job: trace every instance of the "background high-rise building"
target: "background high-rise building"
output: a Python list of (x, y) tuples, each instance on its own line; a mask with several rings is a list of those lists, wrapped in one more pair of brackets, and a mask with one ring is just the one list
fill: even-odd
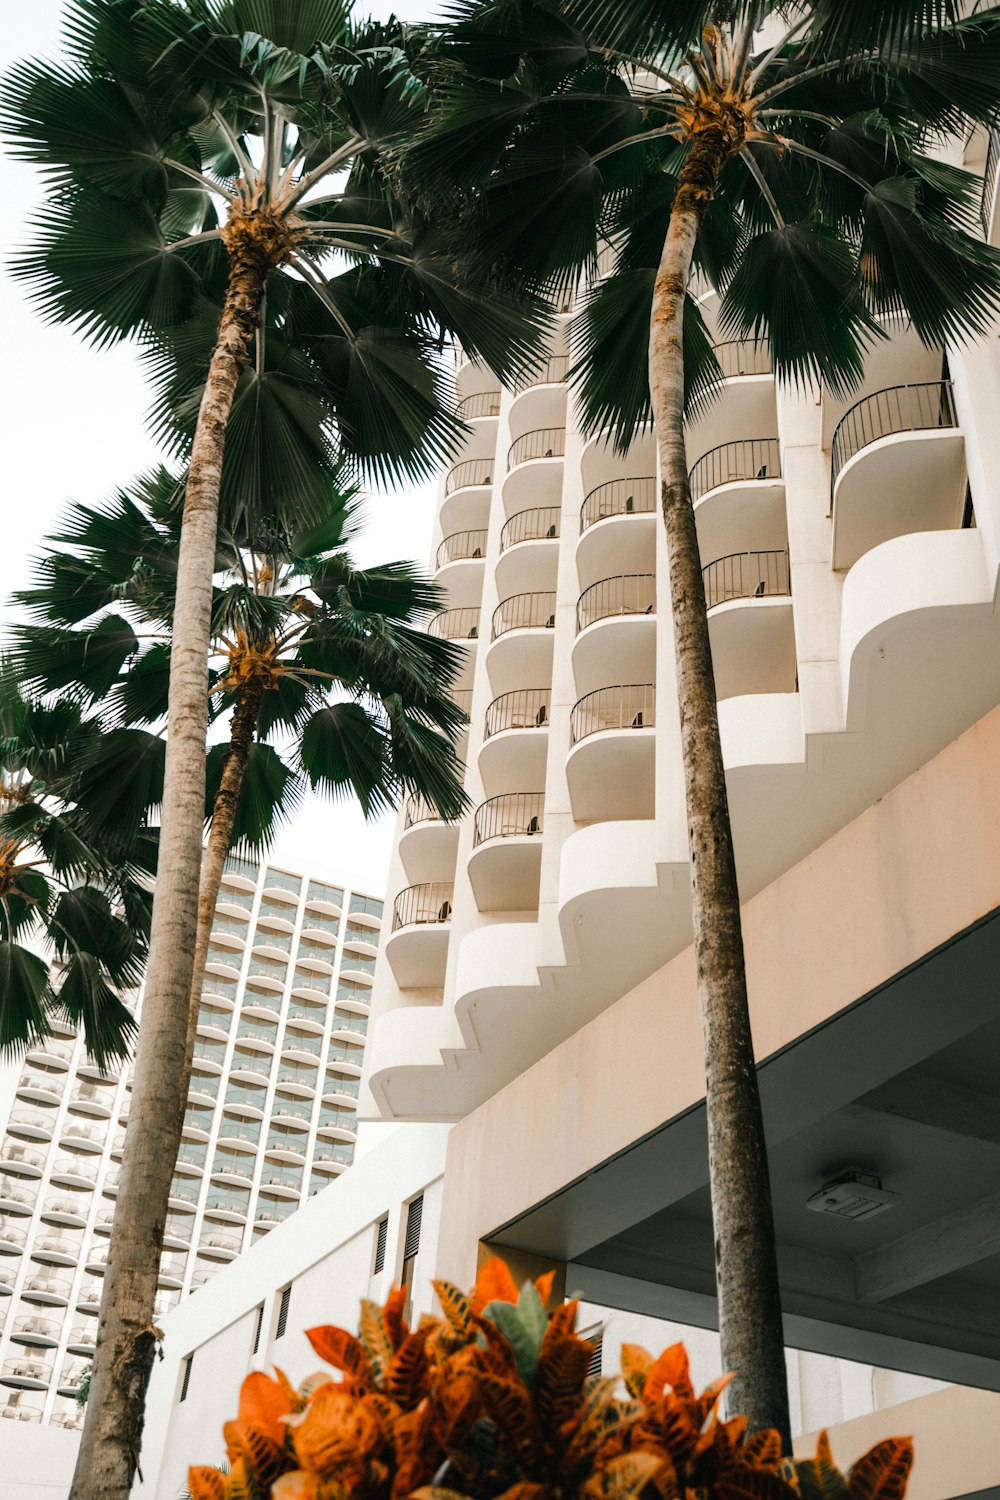
[[(200, 1009), (187, 1111), (171, 1196), (156, 1311), (162, 1315), (351, 1164), (356, 1138), (356, 1109), (383, 901), (338, 884), (231, 857), (220, 890)], [(55, 1021), (53, 1037), (27, 1051), (0, 1146), (0, 1418), (76, 1426), (82, 1415), (75, 1398), (92, 1354), (130, 1097), (132, 1070), (104, 1072), (89, 1059), (70, 1025)]]

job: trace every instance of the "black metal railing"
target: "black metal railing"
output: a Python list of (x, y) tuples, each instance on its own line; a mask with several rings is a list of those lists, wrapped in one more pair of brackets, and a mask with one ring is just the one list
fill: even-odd
[(500, 390), (493, 390), (473, 394), (460, 401), (457, 408), (458, 414), (463, 420), (497, 416), (499, 412), (500, 400)]
[(902, 385), (881, 390), (861, 400), (848, 410), (837, 425), (832, 439), (831, 494), (843, 465), (864, 447), (884, 437), (897, 433), (957, 426), (951, 380), (941, 380)]
[(998, 178), (1000, 174), (1000, 129), (993, 127), (988, 131), (988, 141), (984, 169), (983, 186), (980, 213), (984, 235), (989, 236)]
[(512, 691), (498, 697), (491, 702), (486, 710), (484, 738), (509, 730), (547, 727), (549, 719), (550, 691), (547, 687)]
[(445, 495), (450, 494), (460, 488), (468, 486), (484, 486), (492, 483), (492, 479), (494, 463), (492, 458), (472, 458), (453, 466), (446, 477), (445, 486)]
[(723, 342), (712, 345), (723, 379), (735, 378), (741, 376), (774, 373), (769, 344), (765, 341), (750, 338)]
[(516, 513), (505, 524), (501, 531), (500, 546), (501, 552), (521, 542), (532, 540), (557, 539), (560, 534), (560, 511), (558, 507), (537, 507)]
[(517, 382), (517, 389), (519, 393), (543, 384), (556, 384), (566, 381), (569, 364), (569, 356), (564, 354), (550, 355), (540, 366)]
[(415, 885), (404, 889), (396, 896), (393, 907), (392, 932), (409, 925), (433, 925), (447, 923), (451, 917), (454, 888), (452, 883), (433, 882)]
[(656, 509), (656, 485), (654, 476), (632, 479), (619, 479), (606, 482), (588, 493), (580, 512), (581, 533), (599, 521), (620, 515), (647, 514)]
[(787, 596), (791, 593), (788, 551), (768, 550), (732, 554), (713, 561), (702, 569), (706, 598), (706, 607), (710, 609), (729, 600), (775, 596)]
[(507, 457), (507, 465), (508, 471), (521, 463), (531, 460), (564, 456), (565, 450), (565, 428), (545, 428), (530, 431), (517, 438), (510, 446)]
[(445, 537), (438, 546), (436, 557), (436, 567), (440, 568), (449, 563), (461, 560), (479, 559), (483, 557), (486, 548), (487, 532), (484, 528), (453, 533)]
[(727, 483), (750, 480), (768, 480), (781, 477), (781, 458), (779, 440), (772, 437), (734, 441), (720, 445), (701, 456), (688, 474), (692, 502), (695, 503), (711, 490)]
[(555, 623), (555, 592), (534, 592), (512, 596), (502, 601), (494, 611), (492, 619), (492, 640), (512, 630), (530, 628), (553, 628)]
[(580, 595), (577, 605), (577, 628), (578, 632), (599, 620), (620, 615), (652, 615), (656, 608), (655, 574), (634, 574), (605, 579), (591, 586)]
[[(444, 821), (435, 807), (421, 796), (413, 796), (408, 799), (405, 805), (404, 816), (404, 831), (419, 823), (436, 822), (440, 823)], [(345, 955), (344, 963), (348, 963)]]
[(571, 714), (571, 743), (575, 744), (593, 734), (609, 730), (649, 728), (655, 726), (655, 687), (651, 684), (631, 684), (604, 688), (586, 695), (576, 703)]
[(429, 634), (450, 640), (477, 639), (479, 634), (480, 610), (474, 607), (467, 607), (442, 612), (434, 616), (429, 622), (427, 628)]
[(505, 793), (489, 799), (476, 810), (474, 824), (474, 847), (491, 840), (519, 836), (532, 836), (542, 833), (544, 793)]

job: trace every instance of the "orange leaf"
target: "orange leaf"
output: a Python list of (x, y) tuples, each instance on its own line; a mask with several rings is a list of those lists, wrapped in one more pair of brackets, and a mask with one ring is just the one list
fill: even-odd
[(408, 1335), (393, 1355), (386, 1374), (385, 1387), (391, 1397), (405, 1407), (414, 1407), (425, 1393), (427, 1367), (426, 1344), (430, 1329), (424, 1328)]
[(303, 1467), (325, 1479), (340, 1475), (342, 1469), (351, 1475), (364, 1472), (367, 1462), (382, 1446), (381, 1427), (376, 1413), (341, 1385), (327, 1384), (316, 1393), (306, 1411), (291, 1428), (296, 1456)]
[(622, 1377), (629, 1392), (634, 1398), (640, 1398), (643, 1394), (647, 1378), (653, 1365), (652, 1356), (641, 1346), (623, 1343), (621, 1347)]
[(392, 1341), (386, 1324), (382, 1307), (370, 1299), (364, 1297), (361, 1302), (360, 1340), (368, 1356), (370, 1368), (377, 1383), (381, 1383), (384, 1379), (394, 1351)]
[(225, 1476), (218, 1470), (210, 1466), (189, 1467), (188, 1476), (188, 1487), (192, 1500), (224, 1500), (225, 1490)]
[(549, 1303), (552, 1296), (556, 1273), (554, 1268), (535, 1279), (535, 1288), (544, 1307), (548, 1308)]
[(557, 1428), (570, 1419), (580, 1403), (592, 1352), (589, 1345), (566, 1329), (567, 1317), (561, 1316), (566, 1308), (573, 1308), (570, 1328), (575, 1321), (575, 1304), (564, 1304), (550, 1321), (541, 1343), (534, 1385), (535, 1402), (541, 1422), (547, 1427)]
[[(782, 1445), (779, 1433), (774, 1429), (760, 1429), (746, 1440), (742, 1452), (743, 1459), (753, 1466), (776, 1471), (782, 1460)], [(825, 1432), (821, 1437), (821, 1441), (825, 1436)]]
[(903, 1500), (913, 1460), (913, 1444), (911, 1438), (890, 1438), (879, 1443), (859, 1459), (848, 1475), (849, 1493), (853, 1500)]
[(386, 1301), (383, 1311), (384, 1324), (394, 1350), (398, 1349), (410, 1331), (409, 1326), (403, 1316), (407, 1298), (407, 1288), (401, 1286), (393, 1288)]
[(266, 1487), (287, 1467), (282, 1445), (273, 1439), (261, 1428), (248, 1421), (241, 1419), (224, 1423), (223, 1430), (229, 1459), (233, 1462), (242, 1459), (250, 1473)]
[(272, 1486), (270, 1492), (271, 1500), (322, 1500), (320, 1484), (316, 1477), (303, 1470), (299, 1469), (280, 1477)]
[(668, 1460), (648, 1452), (624, 1453), (597, 1470), (579, 1490), (579, 1495), (587, 1500), (631, 1500), (647, 1492), (647, 1487), (655, 1491), (665, 1500), (674, 1500), (678, 1495), (676, 1472)]
[(471, 1305), (469, 1297), (452, 1284), (442, 1280), (434, 1280), (432, 1284), (437, 1294), (450, 1329), (464, 1337), (468, 1337), (471, 1331)]
[(511, 1443), (522, 1463), (529, 1464), (536, 1459), (540, 1441), (540, 1435), (529, 1393), (520, 1381), (504, 1379), (484, 1373), (480, 1379), (480, 1387), (496, 1424), (504, 1439)]
[(242, 1385), (239, 1399), (238, 1416), (241, 1421), (247, 1421), (259, 1428), (280, 1445), (284, 1443), (286, 1424), (284, 1420), (293, 1410), (293, 1404), (287, 1391), (278, 1380), (274, 1380), (263, 1372), (254, 1372), (247, 1376)]
[(545, 1500), (550, 1492), (544, 1484), (522, 1481), (515, 1484), (502, 1493), (496, 1500)]
[(519, 1290), (507, 1265), (500, 1257), (493, 1257), (484, 1264), (478, 1275), (471, 1299), (471, 1311), (478, 1316), (491, 1301), (498, 1301), (517, 1304), (519, 1297)]
[(656, 1401), (662, 1396), (665, 1388), (669, 1386), (682, 1401), (694, 1400), (694, 1389), (690, 1379), (688, 1355), (683, 1344), (677, 1343), (667, 1349), (653, 1362), (644, 1386), (643, 1397), (647, 1403)]
[(324, 1326), (306, 1330), (306, 1335), (316, 1353), (330, 1365), (348, 1374), (366, 1388), (372, 1385), (372, 1376), (368, 1357), (363, 1346), (357, 1338), (342, 1329), (330, 1326)]
[(759, 1500), (796, 1500), (797, 1491), (778, 1475), (759, 1468), (726, 1469), (717, 1479), (713, 1491), (713, 1500)]

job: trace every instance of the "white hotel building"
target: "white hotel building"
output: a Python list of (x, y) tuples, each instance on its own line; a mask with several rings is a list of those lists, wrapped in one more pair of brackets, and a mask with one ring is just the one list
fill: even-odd
[[(351, 1165), (357, 1133), (356, 1110), (383, 902), (331, 882), (233, 858), (226, 866), (208, 958), (182, 1142), (172, 1188), (156, 1313), (164, 1315)], [(0, 1140), (0, 1446), (14, 1422), (76, 1428), (84, 1415), (74, 1398), (92, 1355), (131, 1088), (132, 1072), (102, 1071), (88, 1056), (71, 1026), (55, 1021), (52, 1037), (31, 1048), (12, 1084), (13, 1097)]]
[[(770, 1153), (794, 1423), (806, 1446), (825, 1424), (843, 1464), (886, 1432), (914, 1433), (918, 1456), (908, 1500), (986, 1500), (1000, 1496), (1000, 754), (1000, 345), (996, 336), (963, 350), (925, 350), (905, 327), (889, 327), (851, 399), (777, 386), (763, 348), (723, 345), (719, 399), (688, 431), (743, 907), (750, 1001)], [(432, 1274), (470, 1285), (483, 1254), (502, 1253), (519, 1273), (551, 1265), (604, 1331), (605, 1368), (614, 1368), (622, 1336), (660, 1347), (685, 1329), (699, 1380), (718, 1373), (701, 1034), (696, 996), (673, 649), (653, 439), (641, 436), (625, 455), (579, 431), (560, 330), (540, 378), (514, 392), (468, 361), (455, 369), (470, 436), (441, 485), (434, 552), (449, 606), (432, 627), (464, 643), (468, 817), (449, 827), (414, 805), (402, 811), (392, 864), (361, 1101), (362, 1149), (355, 1167), (165, 1320), (164, 1360), (153, 1373), (144, 1456), (143, 1500), (173, 1500), (189, 1464), (218, 1462), (244, 1373), (276, 1362), (298, 1381), (317, 1366), (301, 1330), (322, 1321), (355, 1326), (359, 1298), (407, 1281), (416, 1314), (432, 1305)], [(967, 156), (985, 163), (984, 232), (997, 243), (995, 158), (974, 141)], [(854, 1202), (835, 1203), (837, 1178), (855, 1181)]]

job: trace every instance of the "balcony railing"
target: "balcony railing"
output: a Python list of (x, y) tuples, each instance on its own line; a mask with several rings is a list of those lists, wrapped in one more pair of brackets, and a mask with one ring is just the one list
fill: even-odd
[(569, 366), (569, 356), (564, 354), (555, 354), (550, 356), (530, 374), (519, 380), (517, 388), (519, 392), (544, 384), (562, 383), (566, 380)]
[(852, 406), (836, 426), (832, 442), (831, 494), (843, 466), (864, 447), (884, 437), (903, 432), (956, 427), (957, 423), (951, 380), (944, 380), (896, 386), (876, 392)]
[(466, 421), (478, 418), (498, 416), (500, 403), (500, 390), (494, 390), (474, 394), (465, 398), (458, 403), (457, 410), (459, 416)]
[(636, 728), (647, 728), (655, 726), (655, 687), (651, 684), (632, 684), (604, 688), (586, 695), (574, 706), (571, 716), (571, 743), (575, 744), (593, 734), (603, 731)]
[(751, 339), (742, 339), (723, 342), (713, 345), (713, 351), (720, 367), (722, 377), (726, 379), (749, 375), (772, 374), (774, 369), (768, 342)]
[(541, 834), (543, 819), (544, 793), (509, 793), (490, 798), (475, 811), (473, 847), (494, 839)]
[(427, 628), (429, 634), (445, 639), (456, 640), (476, 639), (479, 634), (480, 610), (472, 606), (439, 612), (429, 622)]
[(459, 488), (484, 486), (492, 484), (494, 462), (492, 458), (475, 458), (461, 462), (453, 467), (446, 476), (445, 485), (445, 494), (449, 495)]
[(507, 730), (540, 728), (548, 725), (550, 690), (546, 688), (518, 690), (501, 695), (490, 703), (486, 711), (484, 739)]
[(22, 1144), (5, 1141), (0, 1149), (0, 1158), (3, 1162), (31, 1168), (44, 1169), (46, 1158), (45, 1153)]
[(20, 1334), (58, 1341), (60, 1337), (62, 1325), (60, 1321), (29, 1315), (19, 1317), (14, 1320), (12, 1331), (15, 1335)]
[(484, 556), (487, 539), (487, 532), (484, 528), (453, 533), (443, 539), (438, 547), (436, 555), (436, 567), (440, 569), (447, 564), (458, 561), (480, 559)]
[(656, 611), (656, 575), (636, 574), (609, 578), (596, 583), (582, 593), (577, 604), (577, 632), (602, 619), (627, 615), (651, 615)]
[(502, 601), (495, 610), (492, 617), (492, 641), (513, 630), (531, 628), (553, 628), (555, 623), (555, 605), (556, 597), (554, 592), (537, 592), (516, 595)]
[[(403, 890), (396, 896), (393, 907), (392, 929), (393, 933), (405, 926), (442, 924), (450, 922), (454, 889), (452, 883), (432, 882), (412, 886)], [(331, 1047), (330, 1056), (336, 1055)]]
[(788, 551), (770, 550), (765, 551), (737, 553), (715, 560), (702, 569), (708, 610), (730, 600), (771, 596), (786, 596), (791, 593)]
[(654, 476), (632, 479), (619, 479), (606, 482), (588, 493), (581, 509), (581, 533), (599, 521), (621, 515), (646, 514), (654, 512), (656, 507), (656, 484)]
[(544, 428), (530, 431), (517, 438), (510, 446), (507, 457), (507, 465), (508, 471), (521, 463), (531, 460), (558, 457), (565, 455), (565, 428)]
[(321, 992), (329, 995), (332, 984), (332, 975), (328, 975), (312, 970), (296, 969), (293, 978), (293, 988), (310, 988)]
[(558, 507), (538, 507), (516, 513), (505, 524), (501, 532), (500, 545), (501, 553), (521, 542), (532, 540), (546, 540), (559, 538), (560, 532), (560, 511)]
[(429, 822), (442, 822), (441, 816), (435, 807), (423, 798), (418, 796), (413, 796), (408, 799), (405, 805), (404, 816), (404, 831), (416, 825)]
[(712, 489), (731, 482), (781, 478), (781, 462), (780, 447), (777, 437), (741, 440), (720, 445), (700, 457), (688, 474), (692, 500), (695, 504)]

